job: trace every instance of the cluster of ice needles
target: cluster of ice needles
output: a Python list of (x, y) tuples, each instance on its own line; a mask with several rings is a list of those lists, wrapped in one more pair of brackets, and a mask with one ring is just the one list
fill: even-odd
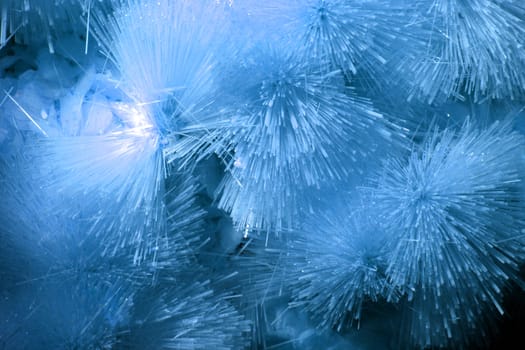
[(503, 348), (512, 337), (512, 327), (524, 322), (525, 202), (525, 2), (513, 0), (0, 0), (0, 349), (370, 349)]

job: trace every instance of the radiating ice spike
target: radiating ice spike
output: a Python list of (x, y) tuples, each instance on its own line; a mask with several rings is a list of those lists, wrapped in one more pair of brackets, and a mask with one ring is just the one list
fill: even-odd
[(289, 228), (301, 205), (307, 205), (305, 193), (326, 183), (343, 179), (364, 169), (367, 165), (364, 159), (377, 151), (384, 152), (382, 145), (393, 144), (396, 137), (391, 131), (390, 124), (382, 114), (376, 110), (368, 99), (358, 96), (352, 89), (344, 85), (343, 78), (339, 71), (325, 73), (309, 70), (285, 50), (274, 50), (270, 47), (266, 52), (256, 51), (257, 60), (248, 60), (224, 85), (228, 106), (223, 109), (230, 123), (223, 131), (219, 140), (227, 151), (220, 154), (227, 163), (227, 175), (220, 188), (219, 206), (231, 214), (239, 228), (248, 226), (254, 229), (276, 229)]
[(444, 346), (448, 344), (468, 342), (473, 334), (471, 326), (476, 325), (475, 319), (483, 320), (485, 312), (501, 311), (502, 292), (510, 281), (518, 278), (518, 267), (524, 260), (524, 239), (521, 229), (525, 220), (523, 202), (520, 198), (522, 190), (520, 161), (525, 145), (524, 137), (512, 130), (512, 122), (507, 120), (482, 128), (468, 121), (457, 131), (451, 128), (442, 131), (433, 130), (422, 145), (416, 147), (408, 159), (391, 159), (387, 161), (381, 174), (376, 180), (376, 187), (370, 189), (370, 202), (380, 212), (377, 220), (387, 236), (386, 248), (389, 252), (386, 273), (389, 281), (395, 289), (403, 289), (409, 301), (419, 300), (418, 310), (411, 322), (415, 325), (423, 318), (428, 322), (435, 317), (442, 317), (440, 322), (431, 321), (432, 327), (418, 328), (421, 332), (411, 334), (417, 346)]
[(94, 11), (92, 20), (93, 30), (99, 44), (120, 72), (122, 85), (128, 95), (132, 96), (136, 101), (155, 110), (155, 126), (164, 133), (176, 132), (180, 123), (179, 114), (184, 113), (190, 116), (204, 107), (213, 99), (214, 85), (218, 56), (227, 44), (227, 36), (223, 35), (228, 23), (222, 10), (222, 5), (211, 1), (157, 1), (153, 3), (136, 0), (122, 1), (121, 6), (111, 14), (100, 11)]
[(400, 78), (408, 83), (410, 91), (410, 98), (421, 98), (429, 103), (442, 102), (447, 98), (454, 98), (462, 100), (470, 96), (476, 101), (481, 101), (485, 98), (498, 99), (519, 99), (525, 85), (525, 77), (523, 68), (524, 56), (522, 48), (524, 44), (525, 30), (523, 12), (516, 11), (519, 7), (510, 2), (485, 0), (470, 0), (466, 1), (450, 0), (422, 0), (405, 4), (416, 11), (409, 10), (406, 16), (412, 19), (406, 23), (404, 32), (399, 38), (399, 54), (390, 59)]
[(385, 272), (388, 253), (384, 248), (385, 236), (373, 213), (373, 208), (355, 207), (345, 203), (349, 200), (340, 198), (333, 201), (331, 206), (305, 224), (288, 239), (286, 260), (287, 283), (292, 291), (293, 298), (289, 305), (308, 312), (317, 326), (327, 329), (334, 328), (339, 331), (354, 323), (358, 328), (362, 318), (367, 319), (363, 309), (364, 305), (386, 299), (387, 282)]
[[(92, 6), (106, 10), (110, 8), (114, 0), (4, 0), (0, 6), (0, 51), (13, 37), (16, 42), (31, 45), (38, 45), (45, 43), (48, 47), (50, 53), (54, 53), (56, 44), (60, 41), (62, 35), (74, 32), (80, 35), (89, 34), (85, 24), (82, 20), (84, 16), (88, 17)], [(87, 26), (89, 29), (89, 22)]]
[(122, 340), (123, 348), (140, 349), (146, 347), (156, 349), (164, 348), (183, 349), (232, 349), (243, 348), (246, 344), (246, 337), (251, 325), (220, 295), (214, 294), (208, 282), (199, 282), (194, 280), (172, 286), (160, 287), (144, 291), (140, 296), (133, 310), (134, 322), (127, 328)]

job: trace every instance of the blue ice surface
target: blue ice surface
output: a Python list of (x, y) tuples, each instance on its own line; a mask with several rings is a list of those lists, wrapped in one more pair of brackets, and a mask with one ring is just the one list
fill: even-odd
[(66, 1), (7, 0), (0, 8), (0, 347), (13, 348), (302, 348), (380, 348), (485, 346), (500, 332), (495, 325), (513, 311), (506, 303), (513, 288), (522, 284), (524, 208), (523, 71), (524, 6), (517, 0), (411, 1), (272, 0), (268, 1)]

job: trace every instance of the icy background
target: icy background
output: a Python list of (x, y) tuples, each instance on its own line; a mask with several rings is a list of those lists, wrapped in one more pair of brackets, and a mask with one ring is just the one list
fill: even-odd
[(522, 342), (525, 320), (525, 1), (511, 0), (0, 0), (0, 349), (487, 349), (509, 348), (512, 341)]

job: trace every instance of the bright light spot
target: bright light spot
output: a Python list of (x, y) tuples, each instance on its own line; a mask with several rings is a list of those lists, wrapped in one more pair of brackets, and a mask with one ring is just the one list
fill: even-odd
[(148, 136), (153, 136), (154, 132), (153, 133), (154, 126), (149, 117), (145, 109), (134, 104), (120, 102), (116, 102), (112, 104), (115, 112), (119, 116), (126, 127), (126, 132), (139, 136), (150, 137)]
[(241, 158), (237, 158), (234, 162), (234, 166), (238, 168), (244, 169), (245, 167), (245, 166)]

